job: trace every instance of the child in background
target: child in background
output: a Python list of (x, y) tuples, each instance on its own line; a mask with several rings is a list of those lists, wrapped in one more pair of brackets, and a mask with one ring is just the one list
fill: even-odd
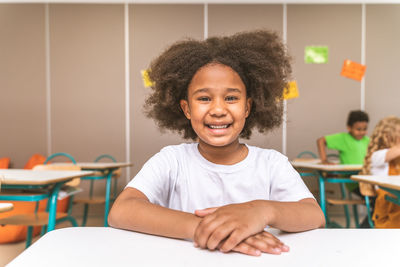
[[(400, 118), (394, 116), (390, 116), (381, 120), (374, 129), (369, 146), (361, 174), (386, 176), (391, 175), (400, 175)], [(373, 214), (373, 218), (376, 228), (400, 228), (400, 206), (386, 200), (384, 196), (390, 194), (379, 188), (376, 192), (377, 197), (375, 201), (375, 206)], [(363, 193), (374, 191), (374, 189), (370, 184), (359, 183)], [(373, 195), (373, 193), (368, 193), (368, 195)]]
[[(347, 124), (348, 133), (345, 132), (328, 135), (320, 138), (317, 141), (318, 150), (321, 161), (324, 164), (332, 164), (327, 160), (326, 147), (334, 150), (338, 150), (341, 164), (363, 164), (370, 138), (367, 135), (366, 137), (369, 119), (368, 114), (362, 111), (356, 110), (350, 112), (348, 117)], [(350, 192), (354, 191), (358, 195), (359, 195), (357, 183), (346, 183), (346, 187)]]
[(369, 141), (369, 137), (367, 135), (366, 137), (369, 119), (367, 113), (360, 111), (351, 111), (348, 116), (347, 125), (348, 132), (346, 134), (345, 132), (333, 134), (322, 137), (317, 140), (317, 144), (321, 163), (326, 164), (330, 163), (327, 158), (325, 147), (339, 151), (340, 164), (363, 164), (364, 158), (365, 157)]
[(172, 130), (182, 134), (185, 139), (191, 139), (198, 142), (165, 147), (151, 158), (117, 198), (110, 212), (109, 224), (114, 227), (169, 237), (193, 240), (195, 247), (225, 252), (235, 251), (251, 255), (259, 255), (263, 252), (277, 254), (288, 251), (288, 247), (264, 229), (269, 226), (291, 232), (303, 231), (325, 226), (324, 216), (316, 201), (285, 156), (276, 151), (247, 145), (239, 142), (239, 137), (249, 139), (254, 128), (264, 132), (281, 124), (282, 110), (282, 94), (291, 73), (290, 63), (284, 46), (276, 34), (266, 31), (255, 31), (236, 34), (230, 37), (210, 38), (204, 41), (189, 40), (175, 43), (151, 63), (149, 75), (154, 84), (152, 93), (146, 101), (147, 114), (156, 121), (160, 128)]

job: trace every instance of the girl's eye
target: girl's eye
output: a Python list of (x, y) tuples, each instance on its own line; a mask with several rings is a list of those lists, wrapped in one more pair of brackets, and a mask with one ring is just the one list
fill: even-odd
[(210, 98), (208, 97), (199, 97), (198, 100), (201, 101), (210, 101)]
[(224, 99), (227, 101), (234, 101), (238, 99), (236, 96), (229, 96)]

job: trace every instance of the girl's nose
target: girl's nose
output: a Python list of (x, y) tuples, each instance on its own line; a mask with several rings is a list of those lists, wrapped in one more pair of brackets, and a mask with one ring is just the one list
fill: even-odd
[(210, 111), (210, 114), (213, 116), (222, 116), (226, 115), (226, 105), (225, 101), (221, 100), (214, 100), (212, 103)]

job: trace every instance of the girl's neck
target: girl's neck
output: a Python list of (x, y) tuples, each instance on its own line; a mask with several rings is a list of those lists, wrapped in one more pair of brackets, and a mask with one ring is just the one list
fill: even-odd
[(246, 158), (248, 154), (248, 149), (246, 145), (240, 144), (238, 140), (236, 142), (232, 143), (227, 146), (219, 147), (210, 145), (199, 140), (198, 150), (203, 157), (209, 161), (216, 164), (227, 165), (232, 165), (240, 162)]

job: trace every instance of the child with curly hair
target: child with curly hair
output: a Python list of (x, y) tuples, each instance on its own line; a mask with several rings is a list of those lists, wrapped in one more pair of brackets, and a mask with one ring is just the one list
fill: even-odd
[(213, 37), (204, 41), (188, 40), (175, 43), (151, 63), (149, 76), (153, 83), (153, 93), (147, 98), (145, 106), (147, 115), (155, 120), (160, 128), (178, 132), (185, 138), (197, 142), (166, 147), (151, 158), (117, 198), (110, 212), (109, 224), (114, 227), (169, 237), (193, 240), (195, 247), (225, 252), (235, 251), (251, 255), (259, 255), (263, 252), (279, 254), (290, 249), (264, 228), (268, 226), (291, 232), (303, 231), (325, 226), (324, 216), (316, 201), (285, 156), (273, 150), (260, 148), (240, 143), (239, 138), (249, 138), (254, 127), (263, 133), (281, 124), (282, 110), (282, 94), (291, 73), (290, 61), (284, 46), (276, 34), (266, 31), (241, 32), (230, 37)]
[[(373, 131), (361, 174), (386, 176), (391, 175), (400, 175), (400, 118), (394, 116), (390, 116), (383, 119), (379, 122)], [(384, 196), (390, 194), (380, 188), (376, 190), (369, 184), (360, 183), (360, 191), (365, 195), (372, 196), (376, 195), (375, 206), (373, 213), (373, 219), (376, 228), (400, 228), (400, 206), (386, 200)]]

